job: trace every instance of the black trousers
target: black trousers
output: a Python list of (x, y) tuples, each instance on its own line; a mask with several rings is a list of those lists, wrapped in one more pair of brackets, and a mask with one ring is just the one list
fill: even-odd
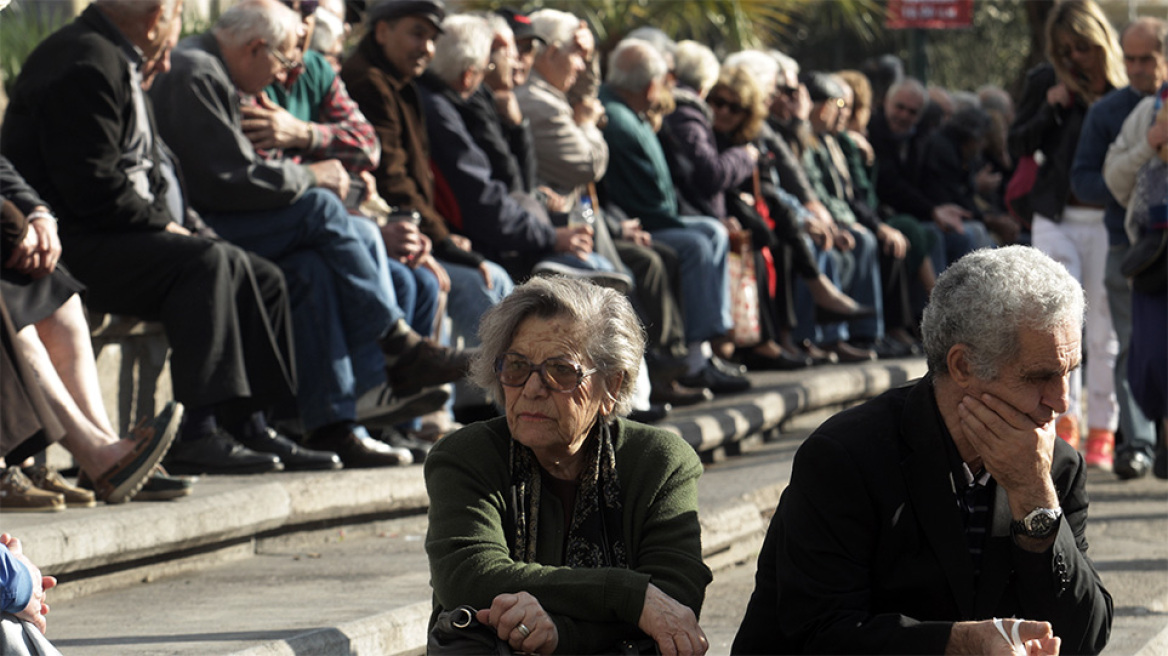
[(82, 234), (72, 231), (62, 234), (63, 258), (73, 274), (87, 286), (86, 304), (94, 310), (162, 322), (171, 348), (171, 372), (175, 398), (190, 407), (218, 405), (226, 402), (249, 400), (256, 409), (293, 404), (296, 381), (288, 292), (282, 272), (276, 265), (226, 242), (163, 232), (137, 232)]

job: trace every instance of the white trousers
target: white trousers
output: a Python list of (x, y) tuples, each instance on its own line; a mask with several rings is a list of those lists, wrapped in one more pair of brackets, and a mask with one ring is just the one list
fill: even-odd
[[(1035, 213), (1032, 231), (1033, 245), (1056, 261), (1061, 263), (1083, 287), (1086, 295), (1086, 320), (1084, 349), (1086, 376), (1087, 427), (1115, 431), (1118, 421), (1118, 406), (1115, 392), (1113, 372), (1118, 352), (1118, 342), (1111, 319), (1104, 282), (1109, 238), (1103, 223), (1103, 211), (1078, 207), (1067, 207), (1061, 224)], [(1082, 418), (1082, 397), (1083, 376), (1076, 370), (1070, 379), (1070, 407), (1067, 414)]]

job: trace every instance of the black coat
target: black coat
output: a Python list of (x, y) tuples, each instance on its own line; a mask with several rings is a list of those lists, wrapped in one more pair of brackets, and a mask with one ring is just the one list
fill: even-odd
[(1087, 497), (1084, 459), (1062, 440), (1056, 440), (1051, 474), (1064, 514), (1053, 546), (1045, 553), (1032, 553), (1015, 546), (1009, 531), (1011, 515), (1005, 492), (995, 485), (990, 529), (982, 549), (980, 576), (976, 576), (952, 482), (947, 439), (930, 380), (926, 378), (831, 418), (799, 448), (789, 484), (772, 521), (759, 559), (756, 587), (732, 649), (734, 654), (841, 653), (944, 653), (953, 622), (1008, 617), (1050, 621), (1065, 654), (1098, 653), (1107, 644), (1113, 611), (1112, 602), (1086, 554)]

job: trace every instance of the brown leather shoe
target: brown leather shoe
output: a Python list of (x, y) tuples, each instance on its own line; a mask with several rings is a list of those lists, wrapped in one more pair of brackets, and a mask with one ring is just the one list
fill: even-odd
[(461, 380), (466, 374), (473, 351), (469, 349), (459, 350), (441, 346), (428, 339), (422, 339), (408, 345), (405, 350), (395, 356), (395, 360), (387, 370), (392, 386), (394, 396), (401, 398), (413, 395), (425, 388)]
[(843, 341), (839, 341), (829, 345), (824, 345), (824, 349), (837, 355), (840, 363), (856, 363), (877, 360), (877, 354), (874, 350), (858, 348)]
[(714, 394), (707, 388), (695, 388), (687, 387), (675, 380), (665, 386), (654, 385), (651, 390), (650, 401), (655, 404), (669, 404), (675, 407), (693, 405), (705, 401), (713, 400)]

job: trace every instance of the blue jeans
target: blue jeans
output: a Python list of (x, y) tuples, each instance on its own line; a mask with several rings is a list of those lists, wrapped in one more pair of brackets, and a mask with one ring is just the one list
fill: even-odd
[[(829, 344), (841, 341), (847, 341), (850, 337), (847, 323), (837, 322), (822, 324), (815, 322), (815, 305), (805, 280), (798, 276), (794, 282), (795, 304), (797, 324), (792, 330), (792, 335), (796, 342), (809, 340), (816, 344)], [(803, 239), (808, 243), (815, 256), (819, 270), (838, 288), (843, 288), (841, 270), (854, 268), (854, 256), (850, 253), (841, 253), (837, 251), (825, 251), (816, 246), (809, 236), (804, 235)]]
[(1119, 409), (1119, 428), (1125, 441), (1116, 447), (1118, 452), (1141, 451), (1152, 459), (1155, 455), (1156, 432), (1154, 423), (1148, 419), (1133, 397), (1128, 379), (1128, 363), (1131, 344), (1132, 322), (1132, 294), (1127, 278), (1120, 272), (1120, 266), (1129, 249), (1130, 245), (1111, 245), (1108, 250), (1104, 279), (1112, 321), (1119, 343), (1119, 348), (1114, 367), (1115, 390)]
[(936, 236), (933, 248), (930, 255), (936, 275), (940, 275), (948, 265), (954, 262), (962, 256), (974, 250), (992, 246), (993, 243), (984, 224), (978, 221), (963, 221), (964, 233), (942, 231), (934, 221), (925, 224)]
[(729, 237), (725, 228), (718, 220), (707, 217), (679, 217), (688, 227), (657, 230), (652, 233), (653, 238), (673, 248), (678, 253), (686, 336), (690, 343), (703, 342), (725, 334), (731, 330), (733, 325), (730, 303), (728, 267)]
[(306, 430), (355, 417), (355, 398), (385, 380), (384, 361), (377, 343), (392, 323), (405, 316), (396, 303), (385, 260), (380, 234), (367, 219), (350, 216), (338, 198), (328, 190), (312, 189), (287, 208), (272, 211), (213, 214), (204, 217), (222, 237), (279, 264), (287, 279), (293, 316), (299, 385), (298, 400), (302, 422)]
[(843, 290), (861, 305), (868, 305), (875, 309), (875, 316), (849, 322), (849, 331), (853, 339), (864, 341), (874, 341), (884, 336), (883, 304), (883, 289), (880, 276), (879, 244), (875, 235), (869, 230), (858, 224), (846, 228), (854, 236), (856, 244), (852, 252), (854, 259), (854, 267), (848, 279), (843, 281)]
[(443, 261), (442, 265), (446, 270), (451, 282), (451, 290), (448, 296), (448, 314), (451, 320), (452, 338), (463, 337), (467, 346), (474, 346), (479, 344), (477, 331), (479, 320), (485, 312), (511, 293), (515, 285), (508, 273), (500, 266), (487, 260), (492, 286), (489, 290), (479, 269)]

